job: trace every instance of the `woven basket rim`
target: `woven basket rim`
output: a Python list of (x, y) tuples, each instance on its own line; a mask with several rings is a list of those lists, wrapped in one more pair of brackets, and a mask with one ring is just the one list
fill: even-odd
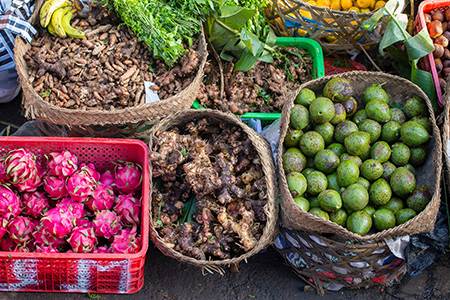
[[(273, 243), (278, 233), (279, 224), (278, 219), (279, 206), (276, 200), (276, 195), (277, 185), (273, 157), (268, 142), (259, 134), (249, 127), (233, 114), (210, 109), (194, 110), (196, 109), (188, 109), (171, 114), (157, 123), (153, 127), (150, 131), (149, 149), (152, 151), (153, 137), (158, 130), (166, 130), (171, 127), (179, 125), (184, 123), (183, 116), (189, 116), (189, 119), (193, 119), (207, 117), (224, 120), (235, 125), (240, 126), (249, 137), (253, 146), (258, 153), (261, 159), (264, 173), (268, 179), (266, 182), (267, 185), (268, 201), (264, 208), (267, 218), (266, 225), (263, 230), (263, 233), (256, 246), (248, 252), (237, 257), (223, 260), (213, 260), (203, 261), (184, 255), (177, 251), (168, 247), (156, 230), (152, 227), (153, 221), (152, 213), (150, 213), (150, 230), (152, 240), (156, 247), (166, 255), (174, 258), (182, 262), (186, 262), (198, 267), (203, 268), (210, 272), (224, 273), (220, 266), (237, 266), (242, 260), (246, 261), (250, 257), (256, 254), (261, 250)], [(150, 210), (152, 203), (152, 196), (150, 193)], [(150, 166), (150, 180), (152, 177), (152, 169)]]
[[(288, 203), (289, 208), (295, 211), (295, 213), (306, 218), (321, 228), (325, 227), (330, 232), (347, 237), (353, 240), (366, 241), (378, 241), (386, 238), (402, 236), (411, 231), (412, 226), (420, 224), (420, 219), (431, 212), (435, 221), (440, 202), (440, 180), (442, 165), (442, 161), (440, 163), (436, 162), (437, 166), (436, 173), (436, 181), (434, 184), (434, 193), (426, 208), (415, 217), (404, 223), (393, 228), (375, 233), (362, 236), (351, 232), (347, 229), (331, 221), (325, 220), (303, 211), (294, 205), (293, 198), (286, 190), (287, 186), (286, 177), (282, 168), (278, 168), (279, 187), (282, 194), (280, 199), (281, 207), (281, 219), (295, 224), (300, 227), (295, 229), (307, 231), (305, 227), (299, 224), (297, 220), (293, 219), (292, 215), (284, 206)], [(360, 75), (374, 77), (398, 82), (403, 85), (414, 87), (414, 94), (419, 94), (427, 103), (433, 128), (433, 135), (436, 144), (437, 156), (442, 160), (442, 144), (439, 130), (436, 125), (434, 114), (429, 100), (425, 93), (416, 85), (406, 79), (393, 75), (381, 72), (355, 71), (327, 76), (303, 84), (297, 91), (297, 93), (303, 88), (319, 83), (325, 82), (335, 77), (354, 78)], [(293, 103), (292, 99), (283, 107), (282, 118), (280, 128), (286, 128), (287, 131), (288, 121), (288, 113)], [(281, 166), (283, 150), (283, 142), (278, 145), (277, 160), (277, 165)], [(430, 226), (435, 224), (427, 224), (427, 230), (433, 230)], [(280, 139), (285, 137), (282, 129)], [(314, 231), (310, 226), (309, 230)]]
[[(189, 108), (195, 99), (195, 95), (200, 87), (201, 80), (203, 76), (203, 70), (207, 60), (208, 53), (206, 49), (206, 39), (202, 29), (196, 39), (200, 39), (198, 49), (200, 63), (196, 75), (188, 86), (178, 93), (158, 102), (140, 104), (136, 106), (116, 109), (108, 111), (102, 110), (88, 110), (70, 109), (56, 106), (42, 99), (34, 90), (27, 80), (28, 76), (25, 70), (23, 74), (18, 68), (18, 64), (26, 66), (23, 58), (18, 55), (19, 51), (15, 51), (16, 66), (23, 89), (23, 93), (22, 102), (26, 117), (42, 119), (51, 123), (76, 126), (89, 126), (115, 124), (130, 124), (145, 121), (156, 120), (167, 115), (171, 110), (169, 103), (179, 101), (184, 103), (182, 109)], [(35, 6), (34, 11), (29, 20), (32, 25), (39, 26), (39, 12), (44, 0), (38, 0)], [(16, 48), (23, 48), (29, 49), (30, 45), (25, 43), (22, 38), (18, 35), (15, 39)], [(160, 107), (165, 111), (163, 115), (153, 115), (155, 108)], [(27, 99), (26, 93), (30, 99)], [(107, 121), (104, 117), (108, 117)]]
[[(371, 11), (367, 13), (357, 13), (354, 11), (347, 11), (349, 12), (335, 10), (328, 7), (322, 7), (311, 5), (310, 3), (299, 0), (288, 0), (298, 5), (303, 5), (314, 8), (315, 9), (319, 11), (331, 11), (336, 14), (339, 15), (349, 15), (363, 17), (367, 17), (372, 15), (377, 11), (381, 8), (379, 8)], [(268, 3), (272, 2), (272, 4), (268, 4), (271, 6), (274, 4), (278, 3), (278, 0), (273, 0)], [(278, 9), (279, 8), (281, 7), (277, 5)]]

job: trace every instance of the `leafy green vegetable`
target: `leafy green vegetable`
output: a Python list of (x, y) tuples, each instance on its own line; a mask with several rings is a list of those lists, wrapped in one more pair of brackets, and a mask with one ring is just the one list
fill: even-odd
[(101, 0), (101, 3), (115, 10), (124, 23), (130, 28), (137, 37), (139, 41), (144, 41), (153, 53), (154, 57), (161, 58), (168, 66), (172, 66), (181, 56), (185, 49), (183, 45), (183, 41), (188, 41), (189, 45), (192, 45), (193, 39), (201, 30), (201, 21), (205, 20), (205, 16), (214, 6), (215, 1), (199, 0), (171, 0), (167, 1), (161, 0)]

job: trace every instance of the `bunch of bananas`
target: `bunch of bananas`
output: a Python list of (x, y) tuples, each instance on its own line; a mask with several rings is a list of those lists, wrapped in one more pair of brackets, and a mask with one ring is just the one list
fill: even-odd
[(67, 36), (74, 38), (83, 38), (85, 34), (84, 32), (73, 27), (72, 27), (70, 23), (73, 15), (76, 11), (82, 11), (84, 6), (80, 0), (47, 0), (42, 6), (40, 12), (40, 22), (41, 26), (46, 27), (51, 34), (58, 37), (63, 38)]

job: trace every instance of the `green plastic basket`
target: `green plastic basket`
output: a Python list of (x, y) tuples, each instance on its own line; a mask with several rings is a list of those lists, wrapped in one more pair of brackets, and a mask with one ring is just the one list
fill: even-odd
[[(325, 76), (325, 72), (322, 47), (321, 49), (319, 43), (312, 39), (306, 38), (284, 37), (278, 37), (275, 44), (280, 46), (287, 47), (295, 47), (307, 50), (311, 55), (313, 59), (313, 66), (314, 70), (313, 79), (321, 78)], [(265, 113), (249, 112), (241, 115), (237, 115), (238, 117), (248, 119), (257, 119), (261, 120), (261, 125), (264, 127), (270, 124), (281, 117), (281, 113)], [(192, 106), (193, 109), (204, 109), (196, 98)]]

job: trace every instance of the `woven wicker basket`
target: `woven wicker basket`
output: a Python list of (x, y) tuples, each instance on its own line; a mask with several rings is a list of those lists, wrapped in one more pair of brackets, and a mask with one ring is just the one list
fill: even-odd
[[(269, 143), (260, 135), (241, 121), (240, 119), (233, 115), (214, 110), (207, 109), (197, 110), (190, 109), (176, 113), (165, 118), (153, 126), (150, 132), (149, 149), (153, 150), (153, 140), (157, 131), (164, 131), (174, 126), (182, 125), (190, 121), (206, 117), (217, 124), (232, 124), (242, 127), (243, 131), (247, 134), (258, 154), (262, 162), (262, 167), (267, 186), (268, 201), (264, 208), (267, 219), (266, 224), (261, 237), (254, 248), (241, 256), (229, 259), (205, 261), (192, 258), (182, 254), (167, 246), (167, 245), (152, 225), (154, 221), (150, 215), (150, 232), (153, 243), (166, 255), (174, 258), (181, 262), (185, 262), (201, 268), (205, 270), (218, 272), (223, 274), (224, 271), (221, 266), (229, 266), (232, 271), (237, 271), (240, 262), (247, 259), (273, 243), (274, 240), (278, 233), (279, 221), (278, 217), (279, 209), (276, 199), (277, 190), (274, 163)], [(150, 168), (150, 176), (152, 173), (152, 168)], [(152, 198), (150, 195), (150, 201), (152, 202)], [(150, 203), (151, 208), (153, 203)]]
[[(326, 56), (345, 51), (366, 49), (374, 46), (379, 43), (380, 35), (373, 32), (368, 32), (360, 27), (362, 23), (373, 15), (373, 12), (363, 13), (337, 11), (326, 7), (317, 7), (298, 0), (272, 0), (270, 7), (265, 11), (274, 29), (278, 36), (307, 37), (315, 40), (321, 45)], [(381, 26), (383, 18), (378, 24)]]
[(447, 189), (450, 193), (450, 98), (449, 100), (450, 92), (450, 86), (448, 83), (443, 97), (444, 103), (444, 108), (442, 113), (439, 117), (443, 117), (442, 136), (443, 150), (443, 155), (445, 163), (446, 181)]
[[(27, 65), (23, 56), (31, 47), (18, 36), (15, 41), (15, 49), (14, 47), (16, 68), (19, 76), (23, 91), (23, 96), (22, 103), (24, 108), (25, 116), (32, 119), (41, 119), (51, 123), (64, 125), (73, 126), (77, 131), (81, 131), (98, 136), (102, 136), (114, 134), (114, 130), (119, 133), (123, 134), (134, 133), (137, 126), (145, 121), (150, 122), (155, 122), (171, 113), (191, 107), (200, 86), (207, 57), (206, 41), (203, 33), (199, 35), (200, 42), (198, 48), (201, 62), (195, 78), (192, 83), (179, 93), (171, 97), (164, 100), (151, 103), (147, 103), (132, 107), (108, 111), (98, 110), (89, 110), (91, 111), (73, 109), (61, 108), (51, 104), (40, 97), (28, 82)], [(40, 26), (38, 22), (40, 8), (43, 1), (36, 2), (34, 12), (29, 21), (36, 26)], [(92, 126), (104, 124), (107, 130), (105, 134), (105, 127), (98, 131)], [(124, 126), (110, 126), (115, 124)]]
[(398, 283), (401, 275), (405, 274), (407, 270), (405, 261), (394, 256), (384, 241), (376, 243), (357, 243), (335, 236), (328, 238), (322, 236), (295, 230), (280, 228), (280, 233), (273, 246), (282, 256), (289, 267), (302, 279), (317, 290), (318, 294), (323, 295), (325, 290), (337, 290), (344, 288), (357, 289), (380, 285), (387, 286)]
[[(416, 177), (417, 185), (426, 184), (432, 195), (432, 199), (425, 209), (419, 214), (405, 223), (390, 229), (373, 234), (369, 234), (362, 236), (355, 234), (331, 221), (324, 220), (302, 210), (295, 204), (288, 188), (285, 174), (282, 168), (278, 169), (279, 184), (281, 196), (280, 200), (281, 208), (281, 220), (284, 227), (308, 232), (327, 233), (337, 234), (354, 240), (367, 241), (380, 241), (384, 239), (432, 231), (433, 229), (440, 203), (440, 182), (442, 166), (442, 147), (440, 133), (436, 123), (432, 106), (427, 96), (418, 86), (403, 78), (380, 72), (368, 72), (354, 71), (325, 77), (311, 81), (302, 85), (299, 89), (308, 88), (312, 90), (317, 94), (321, 93), (324, 86), (331, 78), (340, 77), (348, 79), (354, 88), (354, 94), (359, 106), (362, 105), (360, 96), (365, 88), (376, 83), (381, 83), (393, 102), (403, 104), (408, 96), (416, 95), (424, 99), (427, 105), (433, 130), (432, 138), (426, 144), (428, 156), (427, 161), (416, 169)], [(280, 126), (280, 140), (284, 141), (289, 125), (289, 117), (294, 98), (288, 100), (283, 108)], [(277, 158), (278, 167), (282, 165), (283, 144), (279, 143)]]

